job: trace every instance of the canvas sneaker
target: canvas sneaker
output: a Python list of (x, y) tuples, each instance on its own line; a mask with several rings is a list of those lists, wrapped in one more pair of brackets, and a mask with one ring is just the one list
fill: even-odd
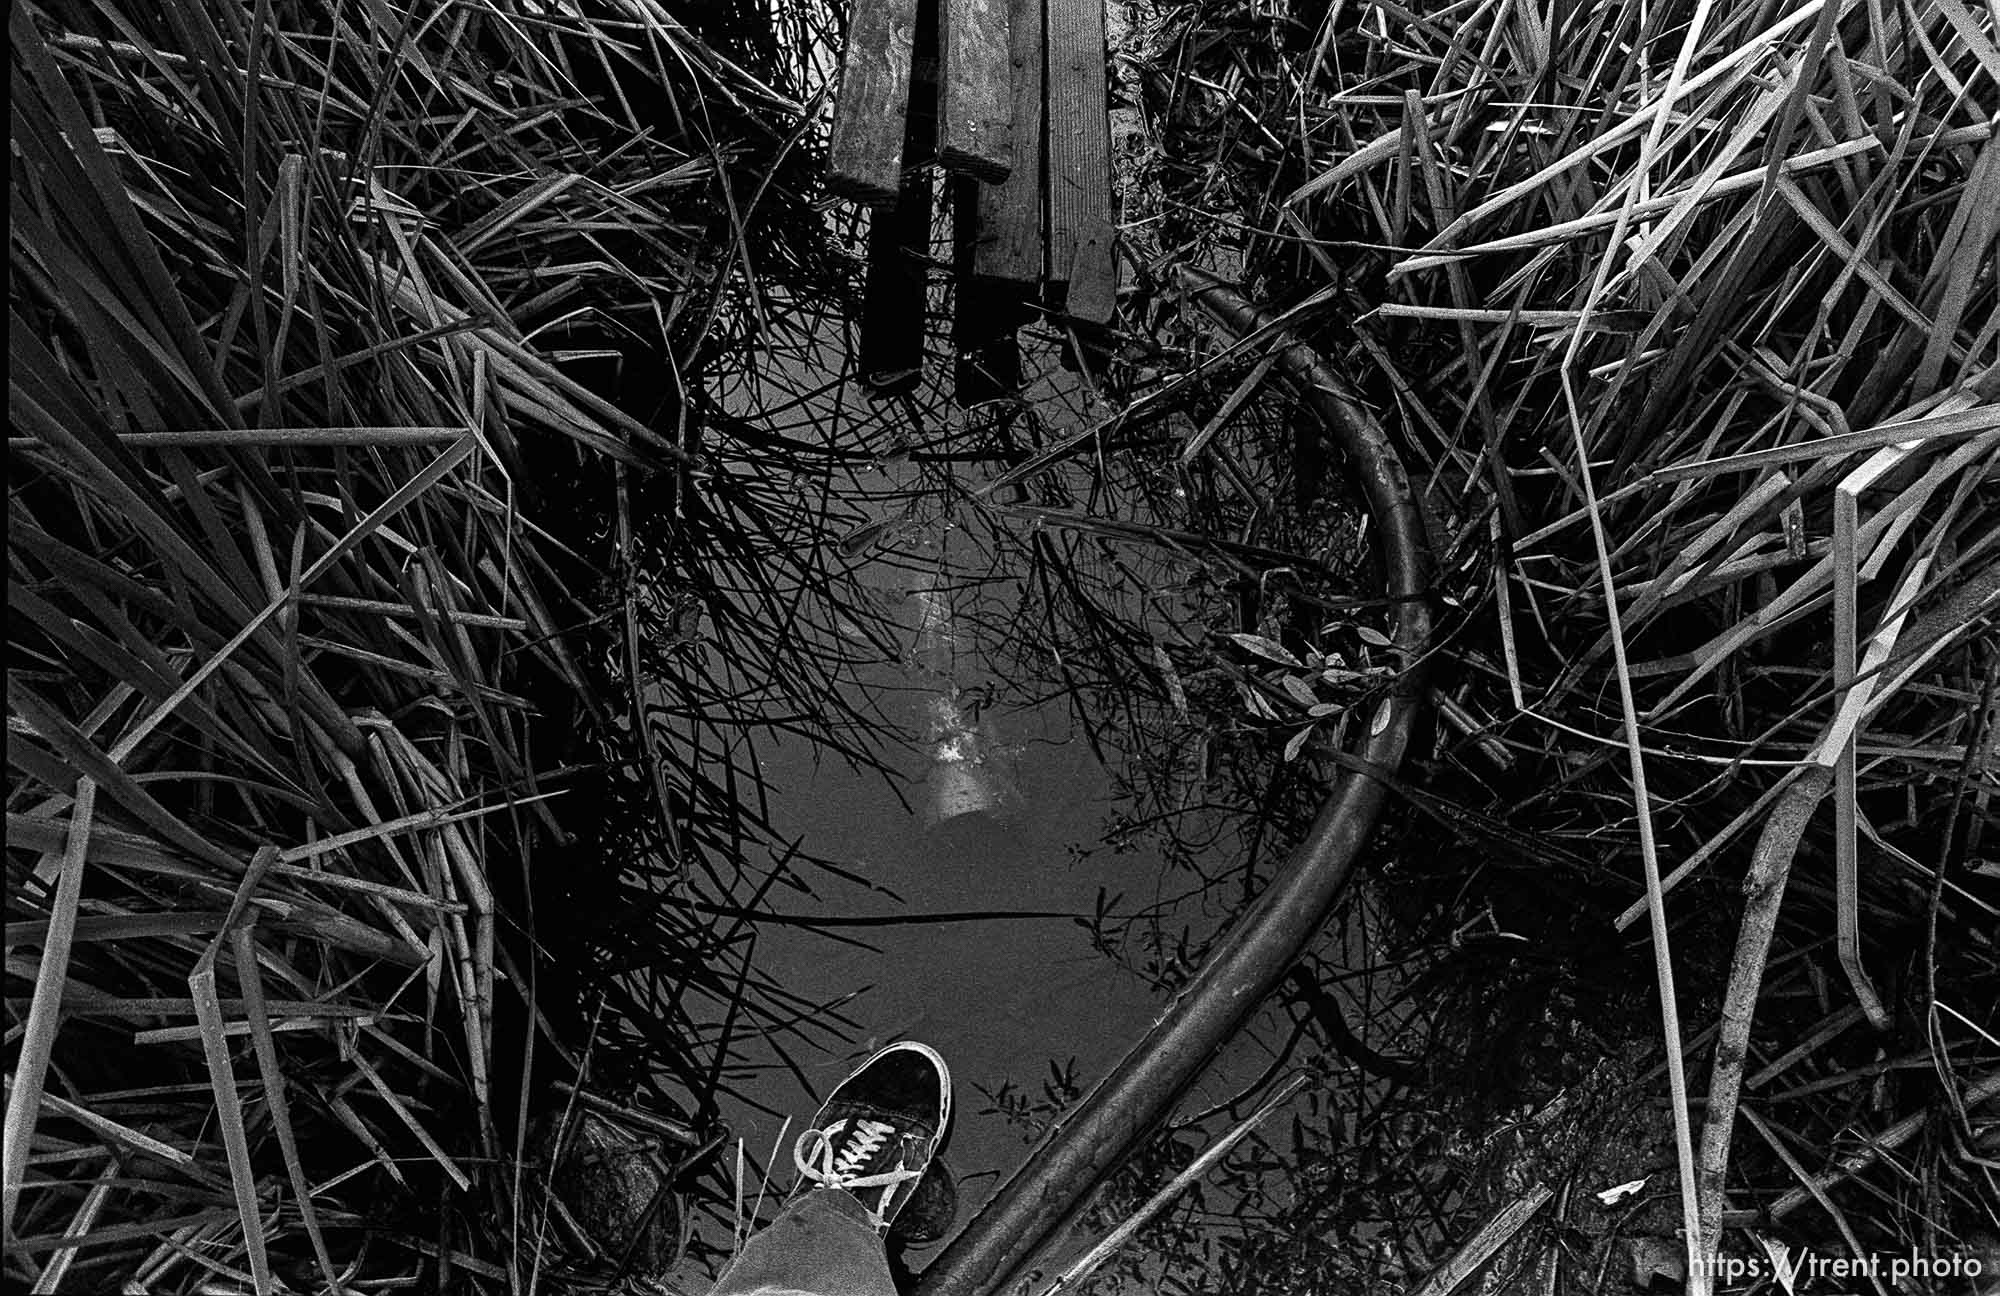
[(850, 1192), (862, 1203), (878, 1232), (886, 1233), (914, 1194), (945, 1135), (951, 1112), (951, 1084), (947, 1065), (934, 1049), (911, 1040), (887, 1045), (866, 1060), (833, 1090), (793, 1148), (800, 1179), (793, 1196), (828, 1188)]

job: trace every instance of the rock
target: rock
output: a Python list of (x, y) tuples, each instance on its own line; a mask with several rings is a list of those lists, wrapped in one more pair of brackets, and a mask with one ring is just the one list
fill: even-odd
[(1632, 1285), (1642, 1291), (1681, 1286), (1685, 1278), (1685, 1250), (1678, 1240), (1655, 1237), (1636, 1237), (1628, 1240), (1630, 1268), (1629, 1275)]
[[(561, 1149), (556, 1146), (559, 1118), (545, 1119), (536, 1137), (537, 1165), (545, 1168), (556, 1157), (553, 1175), (545, 1182), (568, 1215), (603, 1256), (615, 1265), (638, 1237), (628, 1272), (641, 1276), (662, 1272), (676, 1262), (683, 1244), (683, 1209), (676, 1193), (662, 1190), (662, 1176), (657, 1164), (657, 1141), (640, 1135), (595, 1112), (580, 1108), (570, 1114), (570, 1135)], [(560, 1238), (562, 1230), (551, 1228), (551, 1236)]]

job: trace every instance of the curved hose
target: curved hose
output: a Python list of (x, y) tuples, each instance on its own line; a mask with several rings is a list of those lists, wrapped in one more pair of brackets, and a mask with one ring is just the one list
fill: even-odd
[[(1244, 912), (1173, 1006), (1120, 1063), (1046, 1133), (1025, 1162), (923, 1273), (918, 1296), (982, 1296), (999, 1291), (1082, 1208), (1088, 1196), (1168, 1114), (1218, 1049), (1232, 1037), (1280, 981), (1324, 923), (1379, 815), (1388, 789), (1371, 774), (1350, 771), (1338, 776), (1306, 839), (1294, 850), (1285, 868)], [(1277, 367), (1346, 455), (1379, 533), (1384, 581), (1393, 611), (1392, 642), (1402, 670), (1380, 706), (1353, 763), (1392, 776), (1400, 767), (1423, 702), (1422, 665), (1432, 630), (1426, 596), (1428, 545), (1408, 479), (1381, 426), (1313, 350), (1282, 329), (1273, 335)], [(1183, 286), (1225, 330), (1239, 337), (1271, 328), (1272, 319), (1223, 282), (1196, 270), (1182, 269)]]

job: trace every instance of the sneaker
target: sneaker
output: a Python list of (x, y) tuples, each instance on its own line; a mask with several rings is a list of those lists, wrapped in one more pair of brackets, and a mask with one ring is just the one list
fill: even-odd
[(824, 1188), (845, 1190), (861, 1201), (877, 1231), (886, 1234), (930, 1166), (949, 1122), (951, 1087), (947, 1065), (931, 1047), (904, 1040), (877, 1051), (835, 1088), (794, 1146), (794, 1158), (801, 1177), (793, 1196)]
[(906, 1247), (927, 1247), (944, 1239), (950, 1232), (957, 1216), (958, 1202), (954, 1177), (944, 1157), (939, 1154), (919, 1180), (888, 1234), (889, 1243)]

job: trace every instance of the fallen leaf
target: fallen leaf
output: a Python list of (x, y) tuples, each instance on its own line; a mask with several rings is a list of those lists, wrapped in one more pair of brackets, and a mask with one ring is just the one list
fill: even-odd
[(1603, 1206), (1611, 1206), (1636, 1194), (1642, 1190), (1648, 1181), (1648, 1177), (1620, 1184), (1598, 1192), (1595, 1196)]

